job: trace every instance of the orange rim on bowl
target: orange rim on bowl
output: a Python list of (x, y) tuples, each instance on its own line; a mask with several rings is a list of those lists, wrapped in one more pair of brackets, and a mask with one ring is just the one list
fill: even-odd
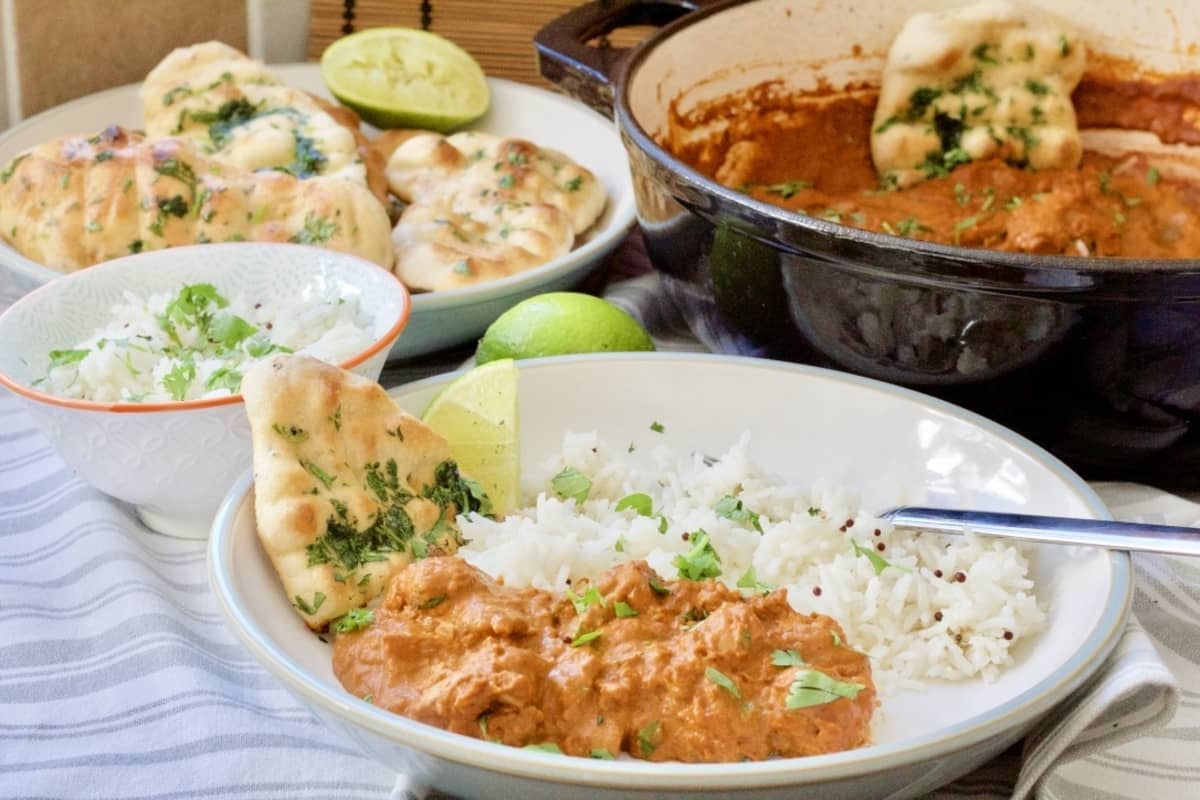
[[(217, 407), (243, 402), (241, 393), (218, 397), (166, 402), (104, 402), (67, 398), (44, 392), (20, 382), (0, 370), (0, 385), (19, 395), (43, 403), (72, 409), (124, 413), (164, 412)], [(395, 274), (374, 263), (350, 254), (338, 252), (336, 256), (359, 262), (385, 274), (398, 285), (402, 300), (400, 313), (394, 324), (365, 350), (338, 364), (342, 369), (352, 369), (391, 345), (407, 325), (411, 314), (412, 300), (409, 290)], [(70, 280), (91, 270), (101, 269), (114, 262), (105, 262), (73, 273), (68, 273), (37, 288), (20, 298), (0, 315), (0, 327), (6, 317), (16, 309), (65, 280)], [(286, 243), (270, 243), (274, 246), (309, 249), (308, 246)], [(208, 247), (212, 245), (201, 244), (170, 248), (176, 250), (189, 250), (196, 247)]]

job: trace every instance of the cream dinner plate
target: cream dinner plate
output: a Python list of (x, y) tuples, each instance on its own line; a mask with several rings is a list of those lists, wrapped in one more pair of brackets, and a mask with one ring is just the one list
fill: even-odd
[[(582, 105), (554, 92), (506, 80), (488, 79), (492, 95), (490, 111), (470, 128), (509, 137), (520, 137), (563, 152), (596, 173), (609, 198), (604, 214), (571, 252), (540, 267), (499, 280), (459, 289), (413, 295), (411, 322), (390, 351), (390, 359), (411, 358), (468, 341), (480, 335), (495, 318), (525, 297), (575, 286), (622, 241), (634, 219), (634, 198), (626, 156), (612, 122)], [(18, 124), (0, 136), (0, 167), (28, 148), (58, 136), (95, 132), (111, 124), (140, 129), (143, 120), (137, 84), (131, 84), (81, 98), (54, 108)], [(0, 241), (0, 306), (62, 274), (30, 260)], [(318, 64), (269, 65), (289, 85), (332, 99), (320, 77)]]
[[(686, 793), (688, 797), (908, 798), (925, 794), (992, 758), (1013, 743), (1096, 672), (1121, 635), (1131, 600), (1131, 568), (1128, 553), (1043, 547), (1032, 558), (1040, 597), (1048, 609), (1048, 629), (1015, 650), (1017, 662), (993, 682), (934, 683), (925, 692), (905, 691), (881, 697), (870, 746), (834, 755), (729, 764), (652, 763), (638, 760), (597, 761), (523, 750), (452, 734), (379, 709), (343, 691), (331, 672), (331, 648), (309, 632), (290, 605), (256, 539), (251, 476), (244, 476), (231, 491), (215, 521), (210, 542), (210, 583), (224, 614), (239, 639), (275, 677), (340, 735), (415, 782), (467, 797), (630, 797)], [(558, 451), (564, 431), (596, 431), (608, 440), (649, 446), (663, 441), (683, 451), (722, 453), (745, 429), (751, 433), (750, 456), (763, 469), (805, 486), (821, 480), (858, 487), (863, 507), (876, 510), (899, 502), (1107, 518), (1103, 504), (1081, 479), (1036, 445), (984, 418), (909, 390), (818, 368), (720, 356), (649, 353), (554, 358), (520, 362), (521, 459), (533, 465)], [(401, 405), (418, 414), (450, 376), (440, 376), (391, 391)], [(655, 420), (665, 427), (660, 435), (649, 428)]]

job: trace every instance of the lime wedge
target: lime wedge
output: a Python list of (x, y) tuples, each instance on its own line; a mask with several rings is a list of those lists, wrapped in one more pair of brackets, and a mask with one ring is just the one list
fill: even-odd
[(358, 112), (364, 121), (381, 128), (424, 128), (445, 132), (478, 119), (489, 109), (490, 93), (484, 72), (470, 54), (445, 38), (432, 33), (408, 28), (390, 27), (367, 29), (336, 40), (326, 48), (321, 59), (321, 74), (329, 89), (339, 101)]
[(449, 441), (451, 454), (464, 474), (480, 483), (488, 494), (497, 516), (510, 512), (518, 506), (520, 471), (517, 408), (517, 370), (513, 361), (509, 359), (494, 361), (471, 370), (447, 385), (432, 401), (422, 416), (423, 422)]

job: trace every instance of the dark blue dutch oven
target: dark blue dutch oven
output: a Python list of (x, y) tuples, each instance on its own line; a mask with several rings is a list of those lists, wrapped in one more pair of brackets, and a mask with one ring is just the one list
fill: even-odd
[[(782, 75), (827, 70), (860, 78), (878, 70), (887, 44), (920, 0), (873, 5), (840, 0), (731, 0), (704, 5), (680, 0), (599, 0), (573, 10), (543, 28), (535, 38), (542, 74), (581, 101), (614, 118), (627, 149), (637, 195), (641, 231), (668, 298), (683, 312), (695, 334), (712, 350), (824, 365), (912, 387), (976, 410), (1034, 439), (1090, 479), (1126, 479), (1184, 488), (1200, 485), (1200, 369), (1200, 262), (1029, 255), (949, 246), (865, 231), (774, 207), (718, 184), (676, 158), (656, 141), (668, 103), (682, 92), (748, 85), (775, 70)], [(1172, 31), (1172, 6), (1187, 2), (1136, 3), (1101, 1), (1083, 35), (1119, 41), (1135, 28), (1155, 42), (1127, 41), (1128, 53), (1145, 59), (1148, 45), (1159, 49), (1154, 66), (1181, 66), (1189, 57), (1200, 74), (1200, 56), (1162, 49), (1191, 39)], [(632, 51), (592, 47), (588, 43), (631, 24), (660, 28)]]

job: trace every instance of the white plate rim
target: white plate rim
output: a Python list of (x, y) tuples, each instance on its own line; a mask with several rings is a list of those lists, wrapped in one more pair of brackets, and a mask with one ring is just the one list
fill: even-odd
[[(573, 271), (581, 261), (587, 261), (614, 239), (622, 239), (633, 225), (636, 215), (631, 183), (621, 195), (608, 198), (612, 208), (612, 218), (606, 226), (592, 231), (584, 243), (555, 261), (501, 279), (464, 287), (436, 292), (411, 293), (413, 315), (484, 303), (534, 284), (542, 283)], [(0, 147), (7, 141), (59, 114), (68, 113), (80, 106), (139, 91), (142, 82), (134, 82), (92, 93), (49, 108), (22, 121), (0, 133)], [(549, 90), (506, 79), (488, 76), (488, 82), (502, 87), (502, 91), (522, 92), (538, 96), (539, 100), (558, 104), (567, 113), (595, 117), (597, 121), (611, 125), (616, 137), (615, 123), (586, 106)], [(4, 259), (6, 265), (15, 269), (31, 280), (48, 281), (65, 274), (35, 262), (7, 245), (1, 245), (13, 254)], [(267, 66), (283, 74), (319, 72), (319, 64), (303, 62), (286, 64), (271, 64)]]
[[(1131, 556), (1125, 551), (1107, 551), (1111, 590), (1097, 625), (1076, 652), (1044, 679), (994, 709), (914, 739), (826, 755), (743, 763), (691, 764), (631, 760), (599, 761), (575, 759), (476, 740), (408, 719), (323, 687), (270, 642), (264, 631), (232, 601), (237, 595), (228, 570), (232, 553), (227, 534), (252, 487), (253, 473), (247, 473), (232, 487), (213, 521), (208, 561), (210, 587), (235, 635), (276, 678), (307, 700), (398, 744), (474, 769), (493, 771), (516, 777), (584, 787), (632, 790), (744, 789), (810, 785), (866, 775), (945, 756), (1013, 730), (1045, 714), (1084, 684), (1103, 664), (1120, 639), (1133, 599)], [(985, 417), (920, 392), (847, 373), (811, 366), (757, 358), (698, 353), (650, 353), (548, 357), (521, 362), (520, 369), (554, 368), (555, 364), (594, 361), (641, 361), (736, 364), (840, 382), (914, 401), (974, 425), (1020, 449), (1071, 487), (1097, 518), (1112, 519), (1100, 498), (1078, 475), (1040, 446)], [(460, 372), (450, 372), (389, 389), (389, 394), (405, 394), (449, 381)]]

